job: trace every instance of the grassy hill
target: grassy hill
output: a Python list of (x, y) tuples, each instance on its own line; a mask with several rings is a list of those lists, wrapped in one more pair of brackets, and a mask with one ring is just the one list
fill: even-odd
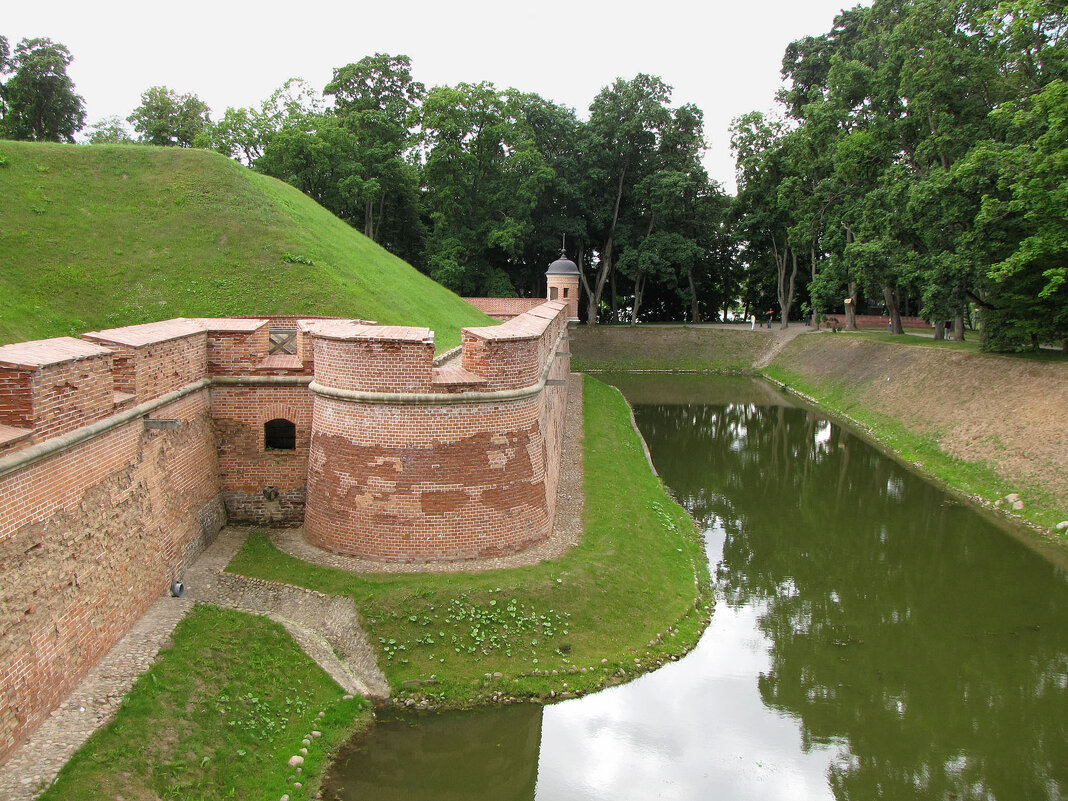
[(211, 152), (136, 146), (76, 146), (0, 141), (0, 344), (176, 317), (285, 313), (355, 317), (393, 324), (425, 325), (434, 328), (439, 351), (459, 343), (459, 327), (493, 323), (488, 317), (354, 230), (293, 188)]

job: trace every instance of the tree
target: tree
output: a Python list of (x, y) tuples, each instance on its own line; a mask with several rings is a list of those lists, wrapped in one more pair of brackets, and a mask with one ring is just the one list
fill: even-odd
[(988, 265), (981, 278), (984, 350), (1013, 350), (1037, 347), (1042, 341), (1068, 340), (1068, 84), (1058, 78), (1024, 101), (1002, 107), (996, 113), (997, 120), (1006, 126), (1005, 142), (982, 141), (971, 151), (959, 171), (961, 180), (985, 174), (982, 198), (970, 243), (972, 255)]
[(209, 145), (205, 137), (210, 127), (210, 108), (194, 94), (179, 95), (165, 86), (154, 86), (142, 93), (140, 104), (127, 119), (140, 135), (139, 141), (145, 144), (165, 146), (192, 147), (196, 144)]
[(767, 262), (770, 257), (774, 264), (776, 293), (781, 315), (781, 328), (786, 328), (794, 301), (798, 270), (797, 215), (801, 187), (789, 155), (790, 138), (784, 121), (767, 117), (760, 112), (751, 112), (733, 121), (731, 144), (736, 154), (738, 166), (739, 203), (744, 211), (744, 228), (751, 259)]
[(506, 269), (522, 259), (526, 242), (535, 234), (533, 213), (555, 175), (536, 145), (535, 135), (524, 112), (526, 96), (514, 90), (497, 90), (490, 82), (431, 88), (422, 107), (421, 143), (424, 150), (425, 212), (430, 222), (423, 264), (433, 278), (461, 294), (517, 293)]
[(311, 130), (296, 126), (282, 128), (270, 138), (261, 157), (256, 162), (256, 168), (264, 173), (286, 181), (311, 197), (334, 214), (353, 225), (363, 213), (359, 195), (362, 166), (356, 138), (332, 115), (322, 114), (312, 120)]
[(260, 158), (273, 135), (283, 128), (297, 128), (304, 131), (314, 129), (316, 119), (322, 112), (322, 99), (308, 83), (298, 78), (290, 78), (258, 107), (233, 108), (228, 107), (220, 120), (210, 127), (211, 147), (221, 153), (251, 166)]
[(73, 82), (66, 72), (73, 59), (67, 48), (46, 38), (23, 39), (16, 48), (13, 56), (9, 55), (9, 44), (5, 37), (0, 44), (0, 74), (14, 71), (12, 75), (0, 88), (0, 134), (13, 139), (41, 141), (73, 142), (75, 133), (83, 127), (85, 118), (84, 101), (74, 90)]
[[(672, 89), (657, 77), (639, 73), (633, 80), (618, 79), (600, 92), (591, 105), (588, 126), (590, 137), (587, 189), (590, 194), (590, 229), (594, 236), (598, 259), (592, 282), (588, 280), (584, 272), (580, 273), (588, 304), (587, 324), (596, 325), (606, 281), (613, 277), (618, 239), (634, 212), (635, 187), (655, 171), (655, 158), (664, 128), (672, 120), (668, 105)], [(614, 290), (612, 296), (613, 314), (616, 300)]]
[(383, 221), (389, 211), (401, 214), (411, 210), (398, 208), (398, 204), (409, 201), (417, 194), (418, 180), (407, 157), (412, 145), (411, 127), (415, 124), (418, 110), (426, 94), (423, 84), (412, 79), (410, 58), (379, 53), (334, 70), (333, 80), (324, 88), (324, 94), (334, 96), (334, 113), (356, 138), (362, 165), (358, 197), (363, 206), (363, 227), (365, 236), (378, 241), (382, 232)]
[(126, 128), (125, 121), (116, 116), (110, 116), (97, 121), (90, 125), (90, 132), (87, 138), (88, 144), (126, 144), (134, 142)]

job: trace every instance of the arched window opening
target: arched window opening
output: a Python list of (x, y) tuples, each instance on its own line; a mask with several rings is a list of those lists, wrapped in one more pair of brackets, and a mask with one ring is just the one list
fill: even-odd
[(266, 450), (294, 450), (296, 442), (296, 430), (294, 422), (281, 418), (268, 420), (264, 425), (264, 441)]

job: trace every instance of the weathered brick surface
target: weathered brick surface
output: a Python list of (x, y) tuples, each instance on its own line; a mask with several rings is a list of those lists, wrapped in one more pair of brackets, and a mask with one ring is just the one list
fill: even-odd
[(545, 302), (544, 298), (501, 298), (465, 297), (464, 300), (489, 316), (502, 321), (510, 319), (533, 309)]
[[(415, 332), (398, 345), (389, 366), (383, 357), (374, 372), (360, 366), (379, 343), (365, 341), (357, 331), (351, 340), (316, 338), (315, 380), (318, 385), (339, 390), (362, 391), (450, 392), (456, 399), (442, 403), (372, 402), (320, 393), (314, 396), (305, 531), (312, 542), (333, 551), (386, 561), (449, 560), (514, 552), (546, 538), (550, 532), (558, 477), (566, 387), (549, 385), (535, 392), (543, 377), (565, 379), (569, 371), (569, 356), (557, 357), (557, 348), (566, 348), (566, 303), (543, 303), (532, 311), (496, 327), (463, 329), (462, 381), (445, 383), (440, 369), (429, 389), (423, 381), (430, 357), (405, 358), (419, 346)], [(486, 399), (491, 392), (517, 392), (521, 394)], [(390, 382), (379, 381), (379, 374), (393, 368)], [(462, 398), (467, 391), (483, 396), (467, 402)]]
[[(259, 386), (214, 386), (212, 390), (212, 414), (215, 424), (215, 441), (218, 452), (219, 478), (230, 519), (238, 521), (299, 523), (303, 517), (309, 443), (311, 438), (312, 399), (306, 386), (281, 387)], [(267, 450), (264, 443), (264, 423), (275, 418), (287, 419), (296, 425), (296, 447), (293, 451)], [(263, 491), (273, 487), (279, 494), (271, 499)]]
[(0, 479), (0, 757), (45, 716), (100, 655), (113, 645), (223, 523), (207, 389), (163, 407), (166, 415), (183, 421), (178, 431), (147, 431), (140, 418)]
[(501, 404), (453, 404), (442, 406), (399, 406), (352, 403), (316, 396), (313, 403), (315, 423), (310, 454), (305, 531), (311, 541), (330, 550), (384, 560), (454, 559), (513, 551), (547, 536), (549, 519), (545, 494), (545, 453), (540, 426), (540, 404), (538, 396)]
[[(332, 550), (388, 561), (433, 561), (512, 553), (545, 539), (551, 530), (558, 480), (566, 389), (554, 383), (568, 376), (565, 303), (542, 303), (498, 327), (464, 330), (462, 363), (433, 368), (434, 340), (430, 330), (315, 318), (180, 319), (0, 348), (0, 759), (42, 720), (97, 658), (114, 644), (224, 523), (225, 519), (304, 525), (310, 540)], [(296, 441), (293, 450), (267, 450), (263, 424), (278, 417), (295, 423)], [(298, 330), (297, 354), (268, 354), (270, 327)], [(179, 390), (185, 394), (157, 408), (145, 407), (132, 421), (116, 414)], [(147, 428), (145, 415), (178, 427)], [(36, 446), (62, 448), (42, 457), (37, 450), (19, 451)], [(84, 442), (56, 438), (81, 429)], [(312, 370), (319, 389), (309, 390)]]

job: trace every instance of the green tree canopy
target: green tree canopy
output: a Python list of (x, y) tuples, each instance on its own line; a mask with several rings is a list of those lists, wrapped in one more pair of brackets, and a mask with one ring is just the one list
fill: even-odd
[(210, 127), (210, 108), (194, 94), (179, 95), (165, 86), (153, 86), (142, 94), (140, 104), (127, 119), (138, 133), (140, 142), (150, 145), (192, 147), (196, 144), (209, 145), (205, 137)]
[(67, 48), (46, 38), (22, 39), (11, 56), (7, 39), (0, 36), (0, 74), (13, 73), (0, 87), (0, 134), (13, 139), (42, 141), (73, 142), (75, 133), (83, 127), (85, 119), (84, 100), (74, 92), (74, 85), (66, 71), (73, 59)]
[(134, 142), (127, 129), (124, 120), (116, 116), (110, 116), (97, 121), (90, 125), (87, 140), (89, 144), (125, 144)]

